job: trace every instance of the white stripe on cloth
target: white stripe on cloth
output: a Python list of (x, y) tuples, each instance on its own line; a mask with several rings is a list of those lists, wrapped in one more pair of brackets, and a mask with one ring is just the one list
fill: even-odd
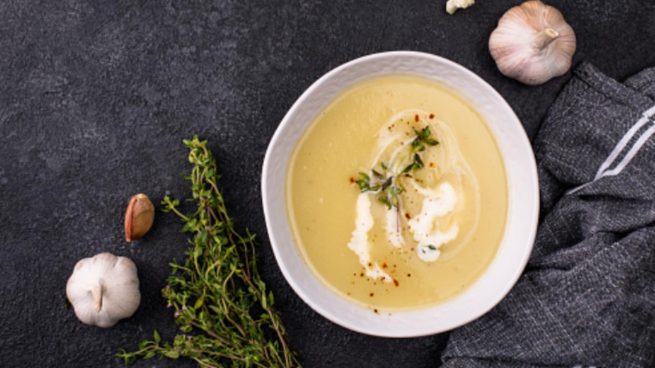
[(655, 105), (644, 112), (643, 111), (642, 116), (628, 131), (617, 144), (607, 158), (601, 165), (598, 170), (594, 179), (595, 180), (601, 177), (604, 172), (613, 164), (616, 159), (636, 133), (640, 130), (639, 129), (649, 121), (651, 116), (655, 115)]
[(605, 161), (601, 165), (592, 181), (581, 185), (566, 192), (566, 194), (572, 194), (596, 181), (597, 180), (604, 177), (617, 175), (623, 171), (647, 141), (655, 132), (655, 124), (646, 129), (630, 148), (626, 154), (617, 165), (613, 169), (609, 169), (615, 162), (618, 157), (624, 150), (635, 135), (640, 129), (648, 123), (655, 123), (653, 117), (655, 114), (655, 105), (643, 112), (641, 117), (637, 121), (626, 133), (619, 141)]
[(653, 125), (647, 129), (635, 143), (621, 161), (614, 169), (603, 172), (600, 177), (613, 176), (619, 174), (630, 162), (646, 142), (655, 132), (655, 125)]

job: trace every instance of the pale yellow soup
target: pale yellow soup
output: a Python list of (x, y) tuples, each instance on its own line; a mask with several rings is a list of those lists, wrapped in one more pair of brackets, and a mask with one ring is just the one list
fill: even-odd
[[(296, 147), (287, 174), (287, 207), (296, 242), (306, 261), (320, 279), (343, 297), (362, 303), (377, 312), (420, 307), (439, 303), (462, 292), (480, 277), (495, 255), (504, 232), (508, 201), (506, 175), (501, 155), (492, 135), (481, 116), (468, 104), (447, 88), (427, 79), (407, 76), (388, 76), (359, 83), (344, 92), (317, 116)], [(431, 127), (431, 137), (440, 143), (419, 152), (424, 166), (394, 176), (398, 187), (404, 188), (395, 207), (390, 207), (378, 200), (382, 192), (367, 192), (370, 211), (361, 213), (360, 201), (362, 194), (356, 181), (360, 172), (370, 173), (373, 165), (379, 172), (385, 159), (403, 168), (408, 162), (391, 155), (394, 149), (409, 161), (414, 153), (405, 138), (410, 139), (423, 127)], [(455, 190), (456, 205), (449, 212), (428, 225), (430, 231), (442, 231), (429, 239), (448, 239), (437, 248), (413, 237), (428, 236), (428, 231), (420, 232), (418, 222), (424, 208), (430, 208), (414, 188), (423, 185), (433, 194), (442, 182), (449, 182)], [(354, 242), (359, 215), (368, 213), (374, 218), (374, 226), (362, 231), (370, 259), (360, 258), (350, 247)], [(424, 261), (421, 250), (439, 254), (436, 260)], [(388, 147), (383, 145), (388, 134), (397, 138)], [(430, 205), (439, 202), (446, 208), (444, 197), (436, 197)]]

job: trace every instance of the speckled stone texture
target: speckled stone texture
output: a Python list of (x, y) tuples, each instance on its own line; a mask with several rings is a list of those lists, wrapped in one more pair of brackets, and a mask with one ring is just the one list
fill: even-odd
[[(487, 38), (503, 11), (520, 1), (481, 0), (472, 8), (447, 17), (443, 9), (445, 0), (319, 0), (181, 1), (56, 1), (8, 0), (0, 3), (0, 278), (0, 367), (119, 367), (123, 364), (112, 355), (121, 347), (133, 347), (156, 327), (167, 338), (175, 332), (172, 317), (160, 296), (171, 259), (183, 257), (186, 242), (174, 217), (159, 214), (153, 231), (142, 241), (127, 245), (122, 234), (123, 210), (130, 195), (143, 190), (157, 203), (167, 191), (178, 197), (188, 194), (188, 184), (181, 178), (187, 167), (182, 139), (197, 134), (210, 140), (224, 175), (222, 183), (231, 212), (240, 226), (247, 226), (259, 235), (261, 270), (275, 295), (294, 348), (298, 350), (306, 367), (436, 367), (447, 335), (410, 339), (386, 339), (369, 337), (342, 329), (311, 311), (290, 289), (277, 267), (268, 244), (260, 200), (260, 171), (266, 145), (287, 109), (306, 87), (328, 70), (355, 57), (379, 51), (405, 49), (432, 52), (465, 65), (493, 85), (513, 106), (531, 137), (568, 75), (538, 87), (527, 87), (505, 78), (497, 70), (487, 50)], [(622, 78), (655, 63), (655, 1), (561, 1), (549, 1), (561, 9), (579, 36), (575, 61), (588, 60), (613, 77)], [(77, 260), (103, 251), (129, 256), (138, 264), (143, 300), (135, 316), (107, 330), (81, 325), (65, 304), (65, 283)], [(189, 362), (156, 361), (138, 362), (137, 367), (193, 367)]]

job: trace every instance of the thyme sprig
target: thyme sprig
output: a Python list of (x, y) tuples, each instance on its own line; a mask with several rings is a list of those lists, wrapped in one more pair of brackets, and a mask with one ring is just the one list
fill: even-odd
[(370, 176), (363, 172), (359, 172), (356, 182), (359, 187), (361, 192), (378, 192), (378, 201), (386, 205), (390, 209), (393, 207), (398, 207), (399, 201), (398, 195), (403, 192), (404, 188), (398, 183), (394, 175), (387, 176), (388, 168), (385, 163), (381, 163), (381, 172), (372, 168)]
[(371, 176), (364, 172), (359, 172), (358, 177), (355, 181), (362, 193), (367, 192), (378, 192), (378, 201), (386, 205), (388, 209), (399, 208), (399, 195), (405, 191), (404, 187), (399, 183), (398, 178), (401, 174), (409, 175), (410, 172), (418, 170), (424, 167), (424, 163), (419, 153), (426, 150), (426, 146), (435, 146), (439, 144), (437, 140), (431, 137), (430, 127), (426, 126), (420, 131), (414, 129), (415, 137), (411, 142), (410, 149), (413, 154), (411, 162), (398, 174), (390, 173), (389, 167), (394, 167), (383, 162), (380, 163), (381, 170), (379, 171), (375, 168), (371, 169)]
[(424, 167), (424, 164), (419, 154), (415, 153), (413, 157), (413, 161), (403, 169), (402, 173), (408, 173), (412, 171), (418, 170)]
[(426, 126), (420, 131), (413, 129), (416, 135), (415, 139), (412, 141), (411, 145), (412, 149), (416, 152), (420, 152), (426, 149), (425, 145), (432, 146), (438, 145), (440, 143), (431, 137), (430, 127)]
[(175, 213), (184, 223), (183, 231), (192, 234), (184, 263), (171, 262), (172, 272), (162, 293), (174, 313), (179, 332), (171, 342), (164, 342), (158, 332), (154, 330), (152, 340), (140, 342), (137, 350), (130, 352), (124, 350), (117, 354), (127, 365), (140, 358), (147, 359), (158, 356), (172, 359), (189, 358), (197, 362), (199, 367), (299, 367), (300, 363), (288, 346), (285, 330), (279, 315), (273, 308), (274, 300), (272, 292), (268, 290), (257, 269), (255, 236), (246, 230), (244, 234), (237, 231), (227, 211), (218, 183), (219, 177), (216, 162), (205, 141), (194, 138), (183, 142), (190, 150), (188, 158), (193, 167), (188, 178), (192, 185), (192, 197), (196, 204), (195, 212), (186, 215), (179, 210), (180, 201), (167, 196), (162, 200), (163, 211)]

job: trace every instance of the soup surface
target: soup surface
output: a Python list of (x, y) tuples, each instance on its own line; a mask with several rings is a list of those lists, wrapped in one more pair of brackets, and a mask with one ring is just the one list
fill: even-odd
[(287, 175), (287, 207), (296, 240), (303, 255), (319, 278), (341, 295), (364, 304), (376, 311), (421, 307), (441, 302), (456, 295), (470, 285), (482, 274), (493, 258), (501, 241), (506, 220), (508, 198), (505, 171), (500, 153), (490, 132), (477, 112), (447, 88), (426, 79), (407, 76), (388, 76), (359, 83), (339, 96), (317, 116), (295, 149)]

